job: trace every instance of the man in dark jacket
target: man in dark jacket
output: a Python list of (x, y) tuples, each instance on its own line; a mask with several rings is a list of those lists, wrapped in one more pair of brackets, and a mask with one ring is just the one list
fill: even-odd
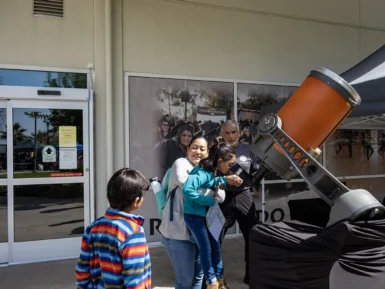
[(229, 185), (226, 188), (226, 197), (224, 202), (220, 206), (223, 213), (226, 219), (226, 221), (221, 238), (223, 239), (228, 229), (234, 225), (236, 220), (238, 222), (240, 229), (245, 241), (245, 259), (246, 265), (244, 283), (248, 284), (249, 276), (249, 232), (258, 222), (258, 218), (255, 205), (251, 194), (252, 188), (252, 180), (260, 168), (258, 158), (249, 150), (249, 145), (245, 144), (239, 143), (240, 134), (240, 130), (236, 121), (229, 120), (222, 125), (221, 132), (221, 136), (223, 137), (227, 144), (233, 146), (236, 150), (236, 163), (234, 166), (236, 171), (232, 171), (237, 174), (242, 178), (243, 182), (242, 186), (236, 187)]

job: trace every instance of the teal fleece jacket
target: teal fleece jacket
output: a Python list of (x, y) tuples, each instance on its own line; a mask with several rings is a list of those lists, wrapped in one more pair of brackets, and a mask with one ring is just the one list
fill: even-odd
[(214, 187), (218, 187), (220, 181), (225, 187), (227, 182), (225, 178), (221, 177), (215, 178), (214, 174), (205, 170), (199, 166), (197, 166), (191, 171), (189, 176), (185, 183), (182, 191), (184, 196), (184, 213), (202, 216), (206, 216), (207, 211), (208, 207), (214, 205), (215, 201), (213, 196), (207, 196), (202, 193), (198, 190), (202, 188), (206, 189)]

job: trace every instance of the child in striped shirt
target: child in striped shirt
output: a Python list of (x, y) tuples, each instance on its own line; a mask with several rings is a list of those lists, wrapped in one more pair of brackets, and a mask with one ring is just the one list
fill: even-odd
[(149, 184), (145, 177), (139, 172), (131, 169), (126, 168), (120, 170), (113, 175), (109, 181), (107, 187), (107, 197), (110, 205), (105, 214), (90, 225), (86, 230), (82, 239), (80, 258), (76, 268), (76, 283), (78, 289), (107, 288), (151, 289), (151, 263), (145, 234), (142, 226), (144, 221), (142, 217), (131, 213), (136, 210), (142, 205), (144, 194), (149, 189)]

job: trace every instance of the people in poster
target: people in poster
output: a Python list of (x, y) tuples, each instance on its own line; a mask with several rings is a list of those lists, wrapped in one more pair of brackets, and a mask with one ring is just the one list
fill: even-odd
[(165, 117), (161, 117), (163, 118), (158, 122), (158, 126), (157, 137), (156, 136), (157, 141), (160, 141), (166, 138), (171, 129), (171, 125), (169, 121), (170, 120)]
[[(130, 101), (129, 110), (129, 134), (130, 138), (128, 150), (130, 160), (135, 159), (135, 163), (144, 165), (143, 174), (162, 177), (167, 169), (171, 167), (176, 156), (185, 156), (185, 149), (187, 142), (183, 143), (176, 141), (184, 139), (184, 137), (179, 138), (181, 132), (177, 130), (183, 126), (187, 126), (190, 133), (185, 133), (190, 140), (194, 136), (203, 135), (211, 142), (216, 131), (222, 123), (233, 116), (234, 102), (234, 84), (230, 82), (208, 81), (164, 78), (133, 76), (129, 76), (129, 97)], [(161, 151), (165, 151), (166, 158), (160, 157)], [(170, 151), (175, 148), (179, 151), (176, 154)]]
[(157, 158), (157, 164), (158, 170), (156, 175), (162, 179), (167, 171), (173, 164), (178, 158), (186, 157), (187, 151), (187, 147), (189, 146), (194, 134), (192, 126), (182, 126), (178, 129), (177, 134), (174, 138), (168, 139), (164, 139), (157, 143), (154, 149), (154, 157)]

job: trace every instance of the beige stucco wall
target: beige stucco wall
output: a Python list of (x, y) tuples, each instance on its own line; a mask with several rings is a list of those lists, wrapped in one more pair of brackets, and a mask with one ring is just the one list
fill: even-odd
[[(383, 7), (381, 1), (335, 0), (314, 1), (300, 0), (266, 0), (262, 1), (248, 0), (235, 1), (203, 0), (186, 1), (138, 0), (124, 0), (124, 71), (237, 79), (294, 82), (300, 82), (312, 67), (319, 65), (327, 67), (337, 72), (342, 72), (380, 46), (385, 43), (385, 24), (382, 17), (378, 16), (379, 20), (372, 20), (370, 15)], [(368, 26), (361, 29), (361, 23)]]
[[(360, 0), (341, 0), (337, 1), (327, 0), (323, 1), (293, 0), (270, 0), (266, 1), (244, 0), (239, 0), (235, 1), (231, 0), (194, 0), (193, 2), (199, 3), (201, 4), (233, 9), (251, 12), (260, 12), (280, 15), (288, 17), (298, 17), (315, 20), (328, 21), (351, 24), (358, 24), (359, 20), (359, 6)], [(179, 2), (190, 2), (182, 0)]]
[(0, 64), (12, 64), (55, 67), (72, 68), (87, 68), (88, 63), (93, 62), (94, 56), (94, 34), (93, 0), (65, 0), (64, 11), (64, 18), (60, 18), (40, 16), (33, 16), (33, 0), (0, 0)]

